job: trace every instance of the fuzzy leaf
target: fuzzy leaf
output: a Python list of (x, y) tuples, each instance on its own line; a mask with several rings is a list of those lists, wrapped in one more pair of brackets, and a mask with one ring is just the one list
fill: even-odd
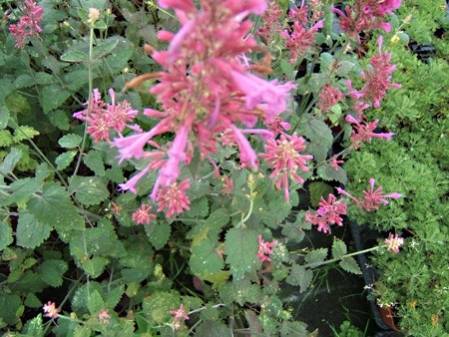
[(318, 264), (324, 261), (327, 256), (328, 252), (328, 249), (326, 248), (319, 248), (321, 249), (316, 249), (309, 252), (305, 257), (305, 259), (306, 263), (311, 264)]
[(165, 246), (168, 241), (170, 237), (171, 231), (171, 225), (166, 222), (156, 222), (149, 225), (144, 225), (146, 235), (147, 235), (150, 242), (156, 250), (158, 250)]
[(86, 206), (97, 205), (108, 198), (109, 192), (106, 186), (103, 181), (99, 178), (94, 176), (88, 177), (75, 176), (70, 179), (70, 184), (69, 189), (71, 193), (75, 193), (77, 200)]
[(105, 174), (105, 166), (103, 160), (102, 155), (100, 151), (91, 151), (85, 156), (84, 156), (83, 160), (86, 166), (90, 169), (98, 176), (104, 176)]
[(4, 249), (10, 245), (13, 241), (13, 237), (12, 232), (11, 225), (5, 222), (0, 221), (0, 251)]
[(48, 259), (41, 264), (38, 269), (42, 280), (49, 285), (53, 287), (58, 287), (62, 285), (63, 281), (63, 274), (68, 271), (68, 266), (66, 262), (62, 260)]
[(348, 179), (347, 176), (346, 172), (344, 169), (340, 168), (336, 170), (326, 163), (326, 164), (319, 167), (317, 171), (319, 177), (327, 181), (337, 181), (343, 184), (347, 184)]
[(46, 86), (42, 88), (41, 95), (42, 107), (45, 114), (60, 107), (72, 94), (58, 85), (49, 85), (51, 86)]
[(39, 337), (43, 337), (44, 335), (44, 331), (42, 315), (40, 314), (34, 318), (27, 323), (25, 327), (25, 334), (28, 336)]
[(218, 321), (206, 321), (202, 323), (201, 323), (196, 330), (195, 333), (194, 337), (229, 337), (233, 336), (232, 331), (224, 324)]
[(91, 292), (90, 291), (90, 296), (88, 296), (87, 305), (89, 312), (93, 315), (97, 314), (100, 311), (105, 308), (105, 304), (103, 299), (99, 291), (95, 290)]
[(203, 279), (208, 278), (209, 275), (215, 274), (221, 272), (224, 267), (224, 262), (222, 257), (217, 253), (216, 244), (215, 244), (209, 240), (203, 240), (200, 244), (192, 246), (192, 250), (190, 259), (189, 263), (192, 273)]
[(79, 135), (75, 134), (67, 134), (58, 140), (58, 143), (61, 147), (69, 149), (75, 148), (81, 144), (82, 139)]
[(254, 270), (257, 264), (257, 254), (258, 248), (257, 235), (258, 235), (256, 231), (244, 228), (232, 228), (227, 232), (225, 242), (225, 254), (227, 255), (226, 262), (230, 264), (230, 269), (235, 280), (239, 280), (244, 278), (245, 274)]
[(304, 292), (309, 286), (313, 278), (313, 272), (310, 270), (306, 270), (303, 266), (297, 265), (293, 265), (293, 266), (289, 275), (286, 280), (289, 284), (300, 287), (300, 292)]
[(334, 238), (334, 240), (332, 246), (332, 257), (335, 258), (340, 258), (347, 254), (347, 248), (345, 243), (341, 240)]
[(77, 152), (78, 151), (69, 151), (58, 155), (58, 156), (55, 160), (55, 162), (57, 169), (61, 171), (65, 169), (70, 166), (76, 156)]
[(31, 127), (27, 126), (21, 126), (16, 129), (14, 133), (13, 140), (16, 144), (25, 140), (29, 140), (40, 134), (39, 131), (38, 131)]
[(344, 258), (339, 264), (342, 269), (348, 272), (359, 275), (363, 273), (362, 272), (358, 264), (354, 258), (352, 257), (346, 257), (348, 258)]
[(22, 152), (20, 149), (16, 148), (12, 148), (9, 154), (4, 158), (2, 163), (0, 165), (0, 174), (4, 176), (8, 175), (12, 172), (22, 156)]
[(50, 234), (52, 229), (50, 225), (45, 224), (41, 223), (31, 214), (25, 211), (19, 213), (18, 225), (16, 232), (17, 245), (22, 247), (27, 248), (33, 249), (39, 246), (48, 238)]

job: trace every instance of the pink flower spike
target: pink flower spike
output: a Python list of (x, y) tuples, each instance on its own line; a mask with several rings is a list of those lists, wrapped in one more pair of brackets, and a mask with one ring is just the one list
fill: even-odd
[(49, 318), (54, 319), (58, 317), (59, 315), (60, 309), (58, 308), (56, 308), (56, 304), (53, 302), (49, 301), (48, 303), (43, 305), (44, 316)]
[(264, 241), (262, 235), (258, 235), (258, 242), (259, 244), (257, 256), (262, 263), (265, 262), (271, 262), (271, 256), (273, 252), (274, 247), (276, 246), (277, 242), (276, 240), (270, 241), (272, 242)]
[(132, 216), (132, 220), (137, 224), (142, 225), (148, 225), (153, 222), (156, 218), (156, 214), (152, 213), (152, 209), (151, 205), (147, 204), (142, 204), (137, 210), (133, 212)]
[(341, 165), (345, 162), (342, 160), (337, 158), (339, 157), (335, 155), (331, 157), (330, 161), (330, 165), (335, 171), (339, 171), (341, 169)]
[(159, 189), (156, 195), (156, 201), (158, 205), (158, 211), (164, 211), (166, 216), (170, 218), (185, 211), (190, 209), (190, 201), (186, 193), (190, 186), (188, 178), (180, 183), (173, 183), (169, 186), (164, 186)]
[(195, 8), (194, 4), (192, 0), (158, 0), (159, 6), (162, 8), (166, 9), (171, 8), (175, 10), (180, 10), (184, 12), (191, 12), (195, 10)]
[(119, 189), (122, 191), (128, 191), (128, 190), (135, 194), (136, 192), (137, 194), (136, 186), (139, 181), (148, 173), (150, 169), (150, 165), (148, 165), (148, 166), (135, 175), (125, 183), (119, 184)]
[(387, 248), (387, 250), (391, 252), (396, 254), (399, 253), (400, 249), (404, 244), (404, 239), (397, 234), (394, 234), (390, 233), (389, 236), (384, 242)]
[(334, 194), (329, 194), (327, 199), (322, 198), (319, 204), (319, 208), (315, 211), (307, 211), (305, 215), (305, 220), (310, 223), (317, 226), (317, 230), (326, 234), (330, 234), (330, 226), (332, 225), (343, 226), (343, 220), (342, 216), (347, 214), (347, 205), (341, 200), (337, 200)]
[(240, 155), (240, 160), (242, 165), (254, 169), (256, 169), (258, 166), (257, 156), (255, 152), (248, 141), (243, 134), (242, 131), (233, 125), (231, 125), (231, 129), (233, 133), (235, 141), (239, 147)]
[(402, 194), (398, 193), (391, 193), (384, 196), (391, 199), (398, 199), (402, 198)]

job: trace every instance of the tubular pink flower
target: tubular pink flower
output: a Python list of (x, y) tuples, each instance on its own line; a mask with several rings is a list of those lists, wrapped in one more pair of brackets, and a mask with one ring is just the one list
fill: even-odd
[(158, 0), (159, 6), (162, 8), (166, 9), (171, 8), (175, 10), (180, 10), (184, 12), (191, 12), (195, 10), (195, 8), (194, 4), (192, 0)]
[(266, 161), (272, 171), (270, 176), (274, 181), (276, 188), (284, 190), (285, 199), (289, 202), (289, 178), (299, 184), (304, 184), (304, 179), (298, 175), (298, 171), (308, 172), (307, 162), (314, 158), (310, 155), (305, 155), (300, 152), (305, 151), (305, 140), (301, 137), (294, 135), (291, 136), (283, 134), (278, 140), (271, 139), (266, 142), (265, 149), (265, 153), (261, 155)]
[(190, 209), (190, 201), (186, 193), (190, 186), (190, 183), (188, 179), (186, 179), (179, 184), (175, 182), (168, 186), (164, 186), (160, 188), (156, 196), (156, 201), (158, 205), (158, 211), (164, 211), (165, 215), (170, 218), (185, 211)]
[(262, 235), (259, 235), (258, 238), (258, 245), (259, 243), (257, 257), (262, 263), (265, 262), (271, 262), (271, 256), (273, 252), (274, 247), (276, 246), (277, 242), (276, 240), (270, 241), (272, 242), (264, 241)]
[(404, 239), (397, 234), (394, 234), (390, 233), (388, 237), (384, 242), (386, 246), (388, 251), (389, 251), (396, 254), (399, 253), (400, 249), (404, 244)]
[(147, 225), (154, 221), (156, 218), (156, 214), (152, 213), (152, 209), (151, 205), (147, 204), (142, 204), (137, 210), (133, 212), (132, 216), (132, 220), (137, 224), (142, 225)]
[(336, 196), (332, 194), (329, 194), (327, 199), (321, 198), (317, 211), (307, 211), (305, 215), (305, 220), (310, 223), (317, 226), (317, 230), (326, 234), (329, 234), (331, 230), (330, 227), (332, 225), (343, 226), (343, 220), (342, 216), (347, 214), (347, 207), (345, 203), (341, 200), (337, 200)]
[(43, 305), (44, 316), (50, 318), (54, 319), (59, 317), (59, 315), (60, 309), (55, 306), (57, 305), (53, 302), (49, 301), (48, 303)]
[(246, 167), (253, 168), (257, 168), (258, 166), (257, 155), (253, 149), (248, 141), (243, 134), (241, 130), (232, 125), (231, 129), (233, 133), (235, 142), (236, 142), (239, 148), (240, 154), (240, 160), (242, 165)]
[(16, 24), (11, 24), (8, 29), (15, 39), (17, 48), (23, 48), (27, 42), (28, 38), (38, 36), (43, 31), (40, 25), (43, 17), (44, 11), (43, 7), (38, 5), (35, 0), (25, 0), (24, 4), (23, 15)]
[(362, 144), (366, 142), (370, 142), (374, 138), (384, 139), (387, 140), (391, 140), (394, 134), (390, 132), (384, 133), (374, 132), (378, 124), (378, 119), (371, 122), (362, 122), (356, 119), (352, 115), (347, 115), (345, 119), (347, 122), (353, 125), (353, 129), (351, 137), (351, 142), (354, 148), (356, 149), (360, 148)]
[(146, 175), (147, 175), (150, 169), (150, 166), (148, 166), (136, 174), (130, 179), (125, 183), (120, 184), (119, 186), (120, 190), (125, 191), (130, 191), (133, 193), (137, 193), (136, 186), (139, 181)]
[(334, 87), (328, 84), (329, 85), (325, 85), (320, 93), (318, 101), (318, 107), (321, 111), (326, 112), (327, 112), (334, 106), (341, 101), (344, 97), (343, 93), (337, 88)]

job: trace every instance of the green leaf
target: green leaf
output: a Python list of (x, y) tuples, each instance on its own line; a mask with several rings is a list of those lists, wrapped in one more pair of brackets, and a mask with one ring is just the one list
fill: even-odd
[(31, 214), (35, 216), (36, 220), (43, 224), (43, 225), (54, 226), (56, 230), (61, 231), (60, 235), (61, 239), (64, 239), (61, 234), (73, 230), (84, 228), (84, 221), (82, 216), (78, 212), (76, 208), (71, 201), (69, 195), (65, 189), (59, 185), (54, 183), (51, 183), (44, 187), (42, 196), (36, 196), (31, 199), (28, 204), (28, 209)]
[(12, 232), (11, 225), (5, 222), (0, 221), (0, 251), (4, 249), (8, 246), (13, 242), (13, 237)]
[(290, 273), (286, 280), (286, 282), (292, 285), (301, 287), (300, 288), (300, 292), (304, 292), (309, 286), (313, 278), (313, 273), (311, 270), (307, 270), (302, 266), (294, 264), (292, 268)]
[(45, 114), (60, 107), (71, 95), (71, 93), (63, 88), (59, 85), (50, 85), (42, 88), (41, 93), (40, 91), (41, 97), (42, 107)]
[(84, 156), (83, 160), (86, 166), (90, 169), (98, 176), (104, 176), (105, 174), (105, 166), (103, 161), (102, 154), (100, 151), (91, 151)]
[(90, 314), (94, 315), (98, 313), (100, 311), (105, 308), (105, 304), (103, 299), (100, 293), (96, 290), (93, 290), (95, 291), (90, 292), (90, 296), (88, 296), (87, 307), (90, 313)]
[(116, 36), (114, 36), (102, 41), (94, 48), (93, 53), (93, 60), (97, 60), (111, 53), (117, 46), (119, 44), (120, 38)]
[(0, 296), (0, 318), (8, 324), (12, 325), (16, 323), (18, 319), (21, 314), (20, 312), (22, 307), (22, 303), (20, 297), (15, 294), (7, 294), (3, 292)]
[(20, 89), (24, 88), (28, 88), (34, 85), (35, 83), (34, 79), (29, 75), (27, 74), (23, 74), (21, 75), (20, 75), (15, 79), (14, 84), (15, 88)]
[(318, 264), (324, 261), (327, 256), (328, 252), (328, 249), (326, 248), (319, 248), (321, 249), (316, 249), (309, 252), (305, 257), (305, 259), (306, 263), (311, 264)]
[(11, 173), (14, 169), (17, 164), (20, 160), (22, 156), (22, 152), (20, 149), (16, 148), (12, 148), (8, 155), (4, 158), (2, 163), (0, 165), (0, 174), (4, 176), (5, 176)]
[(84, 205), (89, 206), (94, 205), (98, 205), (109, 197), (109, 192), (105, 184), (101, 178), (93, 176), (89, 177), (74, 176), (69, 181), (69, 189), (71, 193), (75, 193), (77, 200)]
[(57, 169), (61, 171), (65, 169), (70, 166), (76, 156), (77, 152), (78, 151), (70, 151), (57, 155), (59, 156), (55, 159), (55, 163), (57, 167)]
[(318, 207), (319, 203), (321, 199), (322, 198), (326, 199), (327, 198), (329, 194), (333, 192), (333, 187), (326, 183), (319, 181), (315, 182), (310, 183), (309, 188), (310, 202), (313, 207)]
[(8, 198), (4, 198), (7, 204), (23, 204), (27, 202), (31, 198), (33, 194), (41, 190), (42, 184), (38, 179), (34, 178), (24, 178), (15, 181), (9, 185), (11, 192), (12, 192)]
[(332, 257), (335, 258), (340, 258), (347, 254), (347, 248), (345, 243), (341, 240), (334, 238), (334, 240), (332, 246)]
[(281, 337), (311, 337), (316, 335), (309, 334), (307, 330), (307, 326), (305, 323), (296, 321), (296, 322), (283, 321), (280, 331), (281, 333)]
[(179, 295), (174, 292), (157, 291), (145, 298), (144, 298), (142, 306), (143, 312), (150, 320), (156, 323), (160, 323), (167, 322), (170, 318), (170, 311), (179, 307), (180, 303)]
[(314, 157), (317, 162), (321, 162), (325, 160), (330, 149), (333, 143), (333, 137), (331, 129), (321, 120), (316, 118), (310, 114), (306, 114), (301, 117), (298, 130), (300, 134), (302, 134), (310, 140), (310, 142), (307, 147), (306, 152), (311, 153)]
[(27, 126), (21, 126), (16, 129), (14, 133), (13, 140), (16, 144), (25, 140), (29, 140), (40, 134), (39, 131), (38, 131), (31, 127)]
[(33, 249), (41, 245), (49, 236), (51, 232), (52, 228), (50, 225), (40, 223), (33, 215), (25, 211), (20, 211), (19, 214), (18, 224), (16, 234), (17, 245), (22, 247), (27, 248)]
[(171, 225), (166, 222), (155, 222), (148, 225), (144, 225), (146, 235), (147, 235), (150, 242), (156, 250), (158, 250), (165, 246), (168, 241), (170, 237), (171, 231)]
[(348, 180), (346, 172), (343, 168), (338, 168), (340, 169), (336, 170), (329, 164), (327, 163), (325, 164), (320, 166), (317, 171), (319, 177), (327, 181), (337, 181), (343, 184), (347, 184)]
[(25, 327), (25, 334), (28, 336), (39, 337), (43, 337), (44, 335), (44, 331), (42, 315), (40, 314), (34, 318), (27, 323)]
[(195, 333), (194, 337), (232, 337), (233, 335), (232, 330), (226, 326), (226, 325), (221, 322), (217, 321), (206, 321), (202, 323), (201, 323), (196, 330)]
[(68, 266), (66, 262), (62, 260), (52, 259), (48, 259), (41, 264), (38, 269), (41, 278), (44, 282), (53, 287), (58, 287), (62, 285), (63, 281), (63, 274), (68, 271)]
[(80, 264), (82, 268), (90, 277), (95, 278), (99, 277), (104, 271), (110, 260), (104, 257), (100, 257), (96, 256), (91, 259), (83, 260), (80, 263)]
[(0, 102), (0, 130), (5, 128), (7, 127), (10, 115), (10, 113), (6, 105), (2, 104), (1, 105), (1, 100)]
[(88, 62), (89, 60), (89, 55), (85, 52), (81, 50), (77, 49), (69, 49), (62, 55), (60, 59), (64, 62), (76, 63), (81, 62)]
[(62, 147), (64, 148), (71, 149), (75, 148), (80, 145), (82, 141), (82, 137), (76, 134), (67, 134), (58, 140), (58, 144)]
[(257, 238), (258, 234), (256, 231), (244, 228), (232, 228), (226, 233), (225, 246), (226, 262), (230, 264), (230, 269), (235, 280), (240, 280), (244, 278), (245, 274), (254, 270), (257, 264), (257, 259), (258, 243)]
[(207, 279), (211, 275), (218, 273), (222, 271), (224, 267), (224, 262), (222, 257), (218, 254), (217, 250), (216, 243), (209, 240), (202, 240), (198, 245), (193, 245), (191, 251), (191, 255), (189, 263), (192, 273), (196, 275), (202, 279)]
[(362, 274), (362, 272), (358, 264), (354, 258), (352, 257), (347, 257), (342, 260), (339, 264), (342, 269), (350, 273), (356, 274), (358, 275)]

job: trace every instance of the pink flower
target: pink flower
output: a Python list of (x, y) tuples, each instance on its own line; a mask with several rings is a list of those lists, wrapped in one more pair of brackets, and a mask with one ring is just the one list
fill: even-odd
[(298, 175), (298, 171), (308, 172), (307, 162), (314, 158), (310, 155), (305, 155), (300, 152), (305, 151), (305, 140), (301, 137), (294, 135), (289, 136), (289, 135), (284, 134), (277, 140), (272, 139), (266, 142), (265, 148), (265, 152), (262, 156), (267, 162), (269, 166), (273, 170), (270, 176), (274, 181), (277, 188), (284, 190), (285, 199), (289, 201), (289, 178), (299, 184), (304, 184), (304, 179)]
[(51, 318), (53, 319), (58, 318), (60, 310), (59, 308), (56, 308), (56, 304), (53, 302), (49, 301), (46, 305), (45, 303), (43, 307), (44, 315), (46, 317)]
[(103, 324), (107, 324), (111, 318), (110, 313), (109, 315), (108, 310), (104, 309), (98, 313), (98, 320)]
[(384, 242), (387, 247), (387, 250), (391, 252), (396, 254), (399, 253), (401, 245), (402, 247), (404, 243), (404, 239), (397, 234), (394, 234), (390, 233), (389, 236)]
[(277, 242), (276, 240), (271, 241), (273, 242), (264, 241), (262, 235), (258, 235), (258, 242), (259, 244), (257, 256), (262, 263), (265, 262), (271, 262), (271, 256), (273, 252), (274, 247), (276, 246)]
[(190, 201), (186, 193), (190, 186), (190, 183), (188, 179), (186, 179), (179, 184), (175, 182), (168, 186), (164, 186), (159, 189), (155, 197), (158, 205), (158, 211), (164, 211), (166, 216), (170, 218), (185, 211), (190, 209)]
[(87, 131), (94, 141), (94, 142), (109, 141), (111, 129), (119, 133), (123, 131), (135, 117), (137, 115), (137, 111), (132, 109), (130, 105), (126, 100), (118, 103), (116, 103), (116, 97), (113, 89), (109, 89), (109, 94), (111, 99), (111, 103), (106, 103), (102, 100), (101, 95), (98, 89), (94, 89), (90, 101), (85, 109), (74, 113), (73, 116), (78, 119), (86, 122), (87, 127)]
[(227, 176), (223, 176), (222, 178), (222, 182), (223, 186), (221, 192), (226, 195), (231, 195), (234, 189), (234, 183), (231, 177)]
[(378, 124), (378, 119), (371, 122), (362, 122), (356, 119), (350, 115), (346, 115), (345, 121), (353, 125), (353, 129), (351, 137), (351, 142), (354, 148), (357, 149), (365, 142), (370, 142), (374, 138), (384, 139), (387, 140), (391, 140), (394, 134), (390, 132), (385, 133), (379, 132), (374, 132)]
[(282, 29), (280, 20), (282, 16), (282, 10), (276, 0), (270, 0), (269, 5), (267, 10), (262, 17), (263, 24), (259, 29), (258, 34), (264, 39), (267, 44), (270, 44), (275, 34), (279, 34)]
[(156, 218), (156, 214), (152, 213), (152, 209), (151, 205), (147, 204), (142, 204), (137, 210), (133, 212), (132, 216), (132, 220), (137, 224), (142, 225), (142, 224), (147, 225), (154, 221)]
[(324, 20), (320, 20), (316, 22), (309, 28), (308, 25), (308, 7), (303, 4), (299, 9), (291, 9), (289, 15), (289, 19), (293, 22), (293, 26), (282, 32), (281, 36), (286, 42), (286, 46), (290, 52), (290, 62), (295, 63), (299, 56), (304, 56), (310, 48), (315, 42), (316, 32), (324, 26)]
[(375, 189), (375, 179), (371, 178), (369, 181), (370, 188), (363, 192), (363, 198), (357, 198), (353, 196), (342, 188), (337, 188), (338, 193), (346, 196), (350, 198), (359, 208), (363, 209), (367, 212), (372, 212), (378, 210), (381, 206), (385, 206), (389, 204), (389, 199), (398, 199), (402, 197), (402, 195), (398, 193), (394, 193), (384, 194), (383, 191), (382, 186), (380, 186)]
[(327, 200), (322, 198), (319, 204), (319, 208), (315, 211), (307, 211), (305, 215), (305, 220), (310, 223), (317, 226), (317, 230), (326, 234), (330, 233), (330, 226), (333, 225), (343, 226), (343, 220), (342, 216), (347, 214), (347, 207), (345, 203), (341, 200), (337, 200), (336, 196), (332, 194), (329, 194)]
[(177, 330), (181, 327), (181, 324), (185, 321), (190, 319), (189, 315), (188, 317), (188, 313), (185, 309), (184, 305), (182, 303), (179, 308), (174, 310), (171, 310), (170, 313), (172, 317), (172, 324), (174, 329)]
[(339, 171), (341, 169), (341, 165), (345, 162), (344, 161), (337, 158), (339, 157), (335, 155), (331, 157), (330, 161), (330, 165), (335, 171)]
[(38, 36), (43, 31), (40, 25), (42, 20), (44, 11), (42, 6), (37, 5), (36, 0), (25, 0), (23, 11), (23, 16), (20, 18), (18, 23), (9, 25), (9, 29), (10, 33), (11, 33), (16, 41), (16, 48), (23, 48), (27, 42), (28, 38)]
[(328, 84), (326, 85), (325, 85), (320, 93), (318, 101), (318, 108), (323, 112), (327, 112), (344, 98), (344, 97), (343, 93), (338, 89)]

